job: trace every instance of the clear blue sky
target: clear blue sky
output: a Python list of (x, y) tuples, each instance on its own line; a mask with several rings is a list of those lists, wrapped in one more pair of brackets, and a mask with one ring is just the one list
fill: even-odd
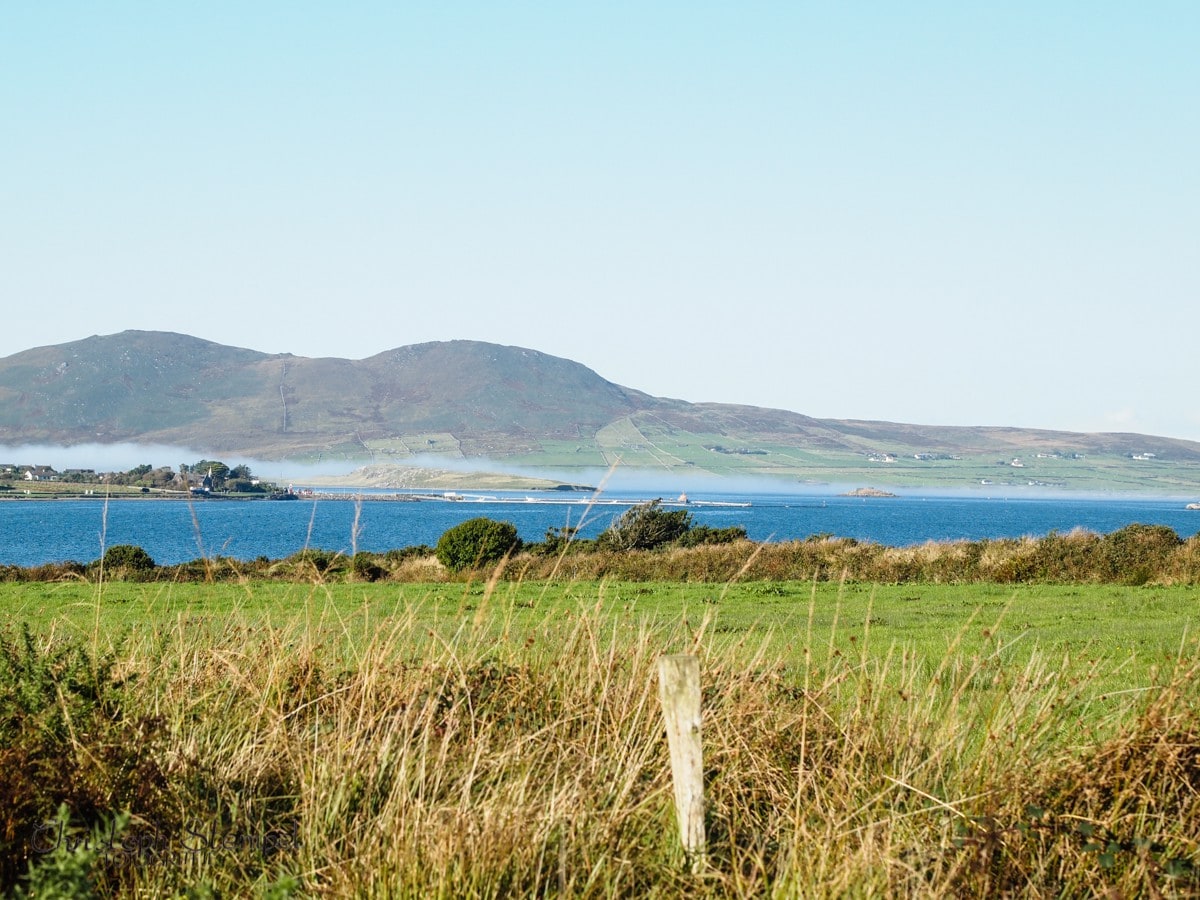
[(781, 407), (816, 416), (1154, 433), (1200, 439), (1200, 2), (850, 3), (127, 3), (8, 3), (0, 12), (0, 354), (132, 328), (180, 331), (261, 351), (360, 358), (403, 344), (463, 337), (519, 345), (582, 361), (609, 379), (656, 395)]

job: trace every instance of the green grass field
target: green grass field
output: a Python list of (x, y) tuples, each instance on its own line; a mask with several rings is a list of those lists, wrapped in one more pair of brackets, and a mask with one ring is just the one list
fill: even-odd
[(283, 628), (300, 622), (319, 628), (322, 639), (352, 654), (354, 645), (399, 619), (448, 639), (465, 627), (501, 641), (498, 654), (545, 634), (545, 623), (585, 613), (622, 625), (705, 634), (714, 648), (746, 660), (765, 652), (789, 668), (804, 666), (799, 650), (811, 641), (844, 654), (880, 659), (904, 651), (929, 666), (936, 666), (951, 649), (967, 658), (992, 655), (1009, 665), (1024, 666), (1035, 655), (1074, 678), (1090, 671), (1100, 697), (1105, 691), (1142, 689), (1156, 669), (1168, 668), (1200, 640), (1200, 588), (1195, 586), (1045, 585), (882, 585), (781, 582), (718, 584), (586, 582), (387, 584), (306, 584), (263, 582), (248, 584), (151, 584), (112, 582), (101, 586), (67, 583), (0, 584), (0, 609), (8, 623), (27, 622), (40, 633), (114, 635), (174, 628), (181, 618), (194, 627), (225, 628), (229, 621)]
[[(1196, 896), (1200, 891), (1200, 696), (1195, 667), (1200, 588), (1115, 586), (617, 582), (326, 583), (322, 582), (0, 584), (0, 888), (42, 896), (462, 897)], [(708, 856), (695, 875), (679, 847), (654, 667), (659, 654), (693, 652), (701, 658)], [(44, 843), (57, 809), (75, 845)]]

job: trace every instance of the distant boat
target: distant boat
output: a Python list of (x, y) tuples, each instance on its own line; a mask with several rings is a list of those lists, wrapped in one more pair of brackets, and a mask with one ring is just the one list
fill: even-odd
[(1188, 503), (1185, 508), (1189, 510), (1200, 510), (1200, 503)]

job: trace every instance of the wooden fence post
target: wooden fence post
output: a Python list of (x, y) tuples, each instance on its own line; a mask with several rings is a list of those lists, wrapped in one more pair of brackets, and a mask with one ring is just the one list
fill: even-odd
[(706, 841), (704, 821), (700, 670), (699, 657), (689, 654), (660, 656), (658, 661), (659, 691), (666, 726), (674, 790), (681, 840), (693, 873), (699, 873), (705, 866)]

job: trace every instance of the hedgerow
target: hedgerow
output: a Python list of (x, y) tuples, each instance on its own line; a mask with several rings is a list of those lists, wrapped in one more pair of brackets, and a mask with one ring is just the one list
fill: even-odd
[[(508, 555), (501, 577), (530, 579), (565, 578), (648, 580), (728, 581), (739, 577), (770, 580), (843, 580), (877, 583), (961, 583), (1194, 584), (1200, 582), (1200, 535), (1183, 540), (1167, 526), (1134, 524), (1105, 536), (1080, 529), (1034, 537), (932, 542), (900, 548), (824, 534), (786, 542), (752, 542), (741, 529), (692, 526), (666, 541), (651, 540), (649, 548), (622, 549), (611, 539), (579, 539), (573, 529), (551, 529), (542, 543), (523, 544), (512, 524), (476, 518), (446, 531), (436, 549), (423, 545), (380, 552), (360, 551), (352, 556), (331, 550), (308, 549), (276, 561), (261, 557), (247, 562), (225, 557), (203, 558), (172, 565), (157, 565), (129, 549), (105, 559), (104, 579), (176, 582), (257, 580), (434, 582), (459, 577), (459, 573), (493, 566)], [(98, 579), (100, 563), (67, 562), (27, 567), (0, 565), (0, 582), (34, 582)]]

